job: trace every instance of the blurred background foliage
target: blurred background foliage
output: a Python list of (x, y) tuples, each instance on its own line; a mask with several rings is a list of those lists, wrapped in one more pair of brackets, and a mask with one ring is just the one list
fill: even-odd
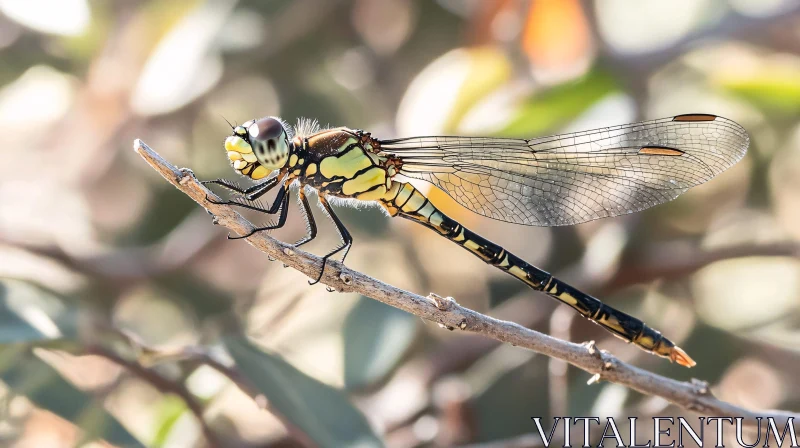
[[(593, 340), (626, 361), (681, 380), (708, 379), (719, 398), (756, 409), (799, 408), (800, 321), (800, 4), (791, 0), (578, 1), (228, 0), (192, 1), (0, 0), (0, 445), (13, 447), (126, 446), (182, 447), (211, 446), (537, 446), (530, 416), (692, 416), (663, 402), (611, 384), (585, 385), (589, 375), (542, 356), (475, 336), (449, 332), (367, 298), (329, 293), (241, 242), (229, 242), (205, 212), (157, 176), (130, 149), (133, 138), (142, 138), (174, 163), (192, 168), (200, 178), (234, 177), (221, 147), (231, 122), (275, 114), (293, 122), (299, 117), (368, 130), (379, 138), (429, 134), (495, 135), (529, 137), (693, 112), (720, 114), (745, 125), (752, 137), (749, 155), (731, 170), (673, 202), (642, 213), (565, 228), (528, 228), (484, 219), (462, 209), (441, 192), (423, 187), (444, 211), (516, 253), (660, 329), (700, 361), (693, 371), (682, 369), (628, 346), (543, 296), (533, 293), (421, 226), (387, 219), (375, 209), (341, 211), (356, 240), (348, 265), (410, 291), (452, 296), (471, 308), (573, 341)], [(321, 254), (337, 243), (332, 229), (325, 225), (310, 249)], [(305, 229), (296, 212), (277, 236), (292, 241)]]

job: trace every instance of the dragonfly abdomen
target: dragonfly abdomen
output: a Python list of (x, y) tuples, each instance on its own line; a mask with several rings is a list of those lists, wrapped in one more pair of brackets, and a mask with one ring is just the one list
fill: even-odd
[(382, 200), (384, 206), (392, 216), (400, 216), (420, 223), (436, 231), (445, 237), (458, 244), (484, 261), (508, 273), (537, 291), (541, 291), (578, 311), (583, 316), (600, 325), (617, 336), (638, 346), (647, 351), (689, 367), (696, 364), (687, 354), (659, 332), (638, 319), (614, 308), (554, 277), (550, 274), (530, 264), (498, 245), (473, 232), (440, 211), (420, 192), (410, 184), (397, 182), (393, 182), (392, 187)]

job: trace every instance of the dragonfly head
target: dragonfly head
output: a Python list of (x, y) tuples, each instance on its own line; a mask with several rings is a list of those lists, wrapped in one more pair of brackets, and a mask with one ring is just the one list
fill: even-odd
[(282, 121), (274, 117), (266, 117), (256, 120), (252, 120), (241, 125), (233, 127), (233, 134), (226, 139), (225, 146), (229, 160), (236, 171), (255, 180), (261, 179), (271, 172), (280, 169), (285, 166), (289, 159), (291, 147), (287, 130)]

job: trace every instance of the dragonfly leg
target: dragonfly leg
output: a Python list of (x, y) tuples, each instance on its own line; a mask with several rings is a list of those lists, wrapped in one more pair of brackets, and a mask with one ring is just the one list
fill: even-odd
[(305, 221), (307, 230), (307, 235), (295, 243), (293, 247), (299, 247), (313, 240), (317, 234), (317, 226), (309, 203), (304, 190), (301, 188), (298, 193), (298, 201), (301, 213)]
[(248, 195), (253, 193), (268, 185), (273, 186), (278, 183), (278, 178), (277, 176), (251, 186), (243, 190), (239, 185), (232, 181), (221, 178), (205, 181), (200, 181), (201, 184), (206, 185), (210, 185), (212, 184), (219, 185), (229, 190), (241, 195)]
[(238, 194), (246, 194), (247, 190), (254, 189), (260, 185), (255, 185), (247, 189), (242, 189), (239, 185), (232, 181), (226, 180), (228, 179), (219, 178), (217, 179), (204, 181), (200, 181), (201, 184), (206, 185), (218, 185), (223, 187)]
[(261, 227), (256, 227), (246, 234), (234, 237), (228, 234), (228, 239), (242, 239), (251, 236), (257, 232), (271, 230), (281, 228), (285, 224), (288, 214), (288, 202), (289, 196), (287, 193), (288, 186), (284, 185), (278, 193), (276, 200), (270, 210), (265, 210), (250, 206), (246, 204), (236, 203), (235, 204), (243, 207), (261, 211), (266, 213), (275, 214), (279, 209), (280, 213), (279, 218), (277, 223)]
[[(220, 201), (215, 201), (209, 197), (205, 198), (210, 202), (216, 204), (229, 205), (257, 211), (262, 213), (273, 214), (277, 213), (280, 209), (283, 198), (287, 193), (288, 186), (284, 183), (283, 187), (279, 191), (271, 207), (265, 208), (259, 204), (250, 204), (236, 200)], [(278, 181), (262, 184), (262, 188), (251, 193), (245, 196), (244, 200), (253, 202), (274, 188), (278, 183)]]
[[(276, 176), (262, 183), (253, 186), (246, 189), (242, 189), (235, 185), (231, 182), (224, 179), (219, 179), (211, 181), (200, 182), (204, 184), (212, 184), (222, 185), (244, 196), (247, 201), (254, 201), (273, 189), (277, 185), (280, 183), (280, 179)], [(263, 208), (239, 202), (234, 200), (222, 201), (216, 201), (207, 196), (205, 199), (214, 204), (227, 205), (234, 205), (258, 211), (265, 212)], [(271, 212), (273, 214), (277, 212), (277, 207), (273, 204), (275, 211)], [(277, 197), (275, 203), (281, 203)]]
[(325, 213), (335, 225), (340, 237), (342, 244), (338, 247), (324, 256), (323, 257), (323, 265), (317, 278), (313, 281), (309, 281), (310, 286), (320, 281), (329, 258), (338, 253), (344, 250), (344, 253), (340, 261), (343, 263), (353, 242), (352, 236), (335, 213), (324, 196), (320, 196), (319, 199)]

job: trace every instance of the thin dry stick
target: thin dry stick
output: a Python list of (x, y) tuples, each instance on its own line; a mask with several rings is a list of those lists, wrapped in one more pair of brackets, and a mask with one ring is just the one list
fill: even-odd
[(214, 448), (226, 446), (215, 432), (206, 421), (204, 417), (204, 410), (203, 406), (186, 388), (183, 384), (171, 381), (135, 362), (127, 360), (120, 356), (106, 349), (96, 346), (89, 349), (86, 353), (100, 356), (124, 368), (129, 372), (150, 384), (161, 392), (174, 394), (180, 398), (195, 417), (210, 448)]
[[(434, 295), (424, 297), (395, 287), (353, 270), (335, 261), (329, 261), (320, 282), (340, 292), (356, 292), (448, 328), (477, 333), (499, 341), (526, 348), (545, 355), (563, 360), (593, 375), (591, 382), (603, 380), (623, 385), (644, 394), (662, 398), (682, 408), (705, 415), (743, 417), (748, 424), (755, 424), (755, 418), (771, 416), (782, 426), (791, 418), (800, 421), (800, 414), (783, 411), (755, 412), (717, 399), (711, 394), (707, 383), (695, 380), (690, 383), (682, 382), (658, 375), (620, 361), (612, 355), (595, 347), (594, 343), (578, 344), (561, 340), (529, 329), (515, 323), (496, 319), (459, 305), (455, 300)], [(172, 184), (215, 216), (215, 222), (241, 235), (249, 232), (255, 227), (230, 206), (211, 203), (207, 199), (220, 200), (215, 194), (203, 186), (188, 169), (179, 169), (171, 164), (140, 140), (135, 140), (134, 148), (153, 168)], [(316, 278), (322, 265), (322, 259), (270, 237), (264, 232), (259, 232), (247, 238), (247, 242), (255, 248), (312, 278)]]

